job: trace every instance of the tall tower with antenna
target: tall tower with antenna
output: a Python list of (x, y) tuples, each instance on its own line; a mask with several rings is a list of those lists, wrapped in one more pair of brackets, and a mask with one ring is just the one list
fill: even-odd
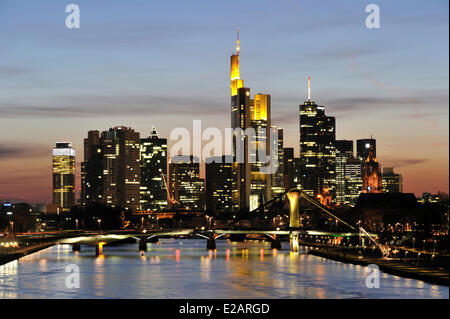
[[(335, 118), (325, 115), (325, 107), (317, 104), (311, 100), (311, 79), (308, 75), (307, 99), (299, 108), (300, 156), (300, 169), (301, 173), (300, 180), (303, 190), (311, 196), (317, 196), (322, 199), (334, 198), (336, 185), (335, 174), (336, 159), (335, 140)], [(324, 202), (323, 204), (332, 204)]]

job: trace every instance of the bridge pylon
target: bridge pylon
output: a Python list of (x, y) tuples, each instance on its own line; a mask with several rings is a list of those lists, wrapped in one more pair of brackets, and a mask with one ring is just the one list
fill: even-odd
[(215, 250), (216, 248), (216, 240), (214, 234), (212, 234), (207, 240), (207, 249), (210, 250)]
[(299, 189), (293, 188), (286, 193), (286, 195), (289, 201), (290, 209), (290, 227), (293, 228), (298, 228), (300, 227), (299, 218), (300, 218), (299, 213), (299, 200), (301, 196), (301, 192)]
[(291, 252), (299, 252), (299, 233), (298, 231), (294, 231), (292, 232), (291, 232), (290, 236)]

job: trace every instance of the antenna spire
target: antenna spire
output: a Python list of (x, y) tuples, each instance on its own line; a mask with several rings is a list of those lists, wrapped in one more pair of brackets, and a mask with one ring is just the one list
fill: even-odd
[(310, 77), (308, 74), (308, 101), (311, 101), (311, 88), (310, 81), (311, 83)]
[(237, 28), (237, 45), (236, 50), (238, 55), (239, 53), (240, 48), (239, 33), (239, 28)]

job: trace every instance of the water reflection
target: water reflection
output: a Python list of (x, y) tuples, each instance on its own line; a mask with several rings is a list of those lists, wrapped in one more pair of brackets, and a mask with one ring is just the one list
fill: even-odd
[[(18, 261), (0, 266), (0, 298), (173, 298), (384, 298), (448, 298), (448, 288), (411, 279), (397, 277), (382, 273), (380, 281), (380, 289), (366, 289), (365, 284), (366, 275), (365, 267), (357, 265), (348, 265), (307, 254), (307, 248), (301, 248), (299, 253), (292, 253), (287, 249), (270, 249), (268, 245), (256, 242), (240, 243), (217, 240), (217, 250), (206, 251), (206, 242), (199, 240), (161, 240), (159, 244), (148, 244), (148, 252), (139, 252), (136, 244), (111, 247), (104, 246), (104, 255), (96, 256), (93, 247), (85, 247), (78, 253), (74, 253), (69, 246), (56, 246), (23, 258)], [(81, 287), (75, 291), (65, 287), (66, 268), (68, 264), (77, 264), (80, 270)]]

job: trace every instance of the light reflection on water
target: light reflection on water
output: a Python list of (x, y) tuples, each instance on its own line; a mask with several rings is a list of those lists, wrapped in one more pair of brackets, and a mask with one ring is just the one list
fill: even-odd
[[(55, 246), (7, 264), (0, 266), (0, 298), (449, 298), (448, 287), (429, 284), (420, 281), (382, 274), (379, 289), (369, 289), (365, 287), (366, 270), (364, 266), (346, 264), (306, 254), (307, 249), (303, 249), (298, 253), (291, 253), (287, 244), (283, 245), (284, 250), (272, 250), (269, 243), (231, 243), (224, 241), (217, 241), (217, 251), (206, 251), (206, 243), (202, 240), (181, 240), (167, 239), (158, 244), (148, 244), (148, 251), (141, 255), (137, 249), (137, 243), (112, 247), (104, 246), (104, 255), (96, 257), (94, 247), (83, 246), (80, 252), (74, 253), (68, 245)], [(80, 288), (66, 288), (65, 281), (68, 274), (65, 270), (68, 264), (77, 264), (80, 270)]]

